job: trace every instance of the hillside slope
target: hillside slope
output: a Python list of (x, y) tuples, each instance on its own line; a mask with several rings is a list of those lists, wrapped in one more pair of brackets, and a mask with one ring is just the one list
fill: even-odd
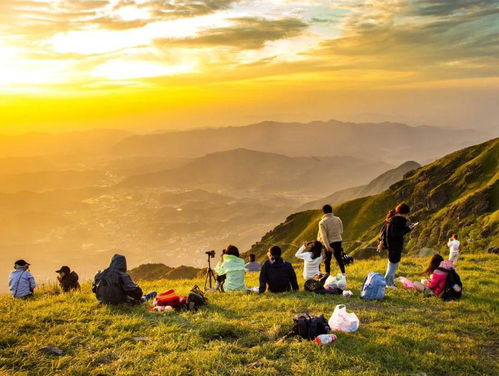
[[(99, 305), (90, 290), (89, 284), (83, 284), (81, 292), (58, 295), (51, 289), (29, 301), (15, 300), (7, 296), (0, 296), (0, 374), (15, 376), (81, 375), (102, 376), (216, 375), (221, 376), (316, 376), (427, 375), (438, 376), (461, 375), (498, 375), (497, 354), (499, 326), (497, 311), (498, 280), (496, 255), (476, 255), (465, 254), (460, 261), (459, 269), (465, 290), (462, 301), (446, 302), (402, 289), (389, 290), (384, 301), (364, 301), (358, 298), (362, 282), (368, 272), (384, 270), (385, 260), (360, 261), (349, 267), (348, 286), (356, 296), (349, 299), (342, 296), (321, 296), (302, 291), (282, 294), (208, 293), (209, 305), (196, 312), (171, 312), (163, 314), (149, 311), (143, 306), (126, 306), (110, 307)], [(279, 338), (288, 333), (293, 323), (292, 318), (300, 313), (323, 314), (329, 319), (336, 304), (346, 304), (348, 311), (354, 312), (360, 320), (359, 331), (352, 333), (338, 333), (338, 340), (327, 347), (294, 338), (279, 343)], [(157, 281), (140, 284), (144, 291), (164, 292), (172, 288), (180, 294), (187, 294), (195, 282), (202, 286), (202, 279), (177, 281)], [(399, 269), (401, 274), (417, 280), (427, 260), (406, 258)], [(61, 356), (45, 354), (39, 349), (50, 344), (57, 346), (64, 352)], [(256, 286), (258, 273), (247, 275), (246, 286)], [(304, 286), (301, 271), (297, 270), (300, 286)]]
[(412, 161), (408, 161), (395, 168), (388, 170), (371, 181), (367, 184), (362, 186), (348, 188), (334, 193), (323, 198), (305, 204), (300, 207), (300, 210), (316, 209), (321, 207), (326, 204), (336, 205), (358, 198), (377, 194), (382, 192), (387, 189), (393, 184), (401, 180), (406, 173), (421, 167), (419, 163)]
[[(345, 247), (359, 256), (366, 256), (375, 251), (369, 250), (369, 245), (375, 246), (378, 233), (387, 211), (400, 202), (406, 201), (412, 208), (411, 219), (421, 224), (411, 233), (406, 249), (410, 252), (415, 252), (424, 247), (443, 249), (450, 233), (457, 232), (464, 241), (463, 251), (483, 251), (499, 243), (499, 137), (484, 143), (455, 152), (409, 174), (405, 178), (378, 195), (361, 198), (341, 204), (335, 208), (335, 213), (341, 217), (345, 228), (344, 235)], [(310, 210), (291, 215), (281, 224), (267, 234), (251, 248), (251, 252), (263, 257), (270, 244), (282, 244), (288, 257), (297, 246), (306, 240), (315, 239), (317, 224), (322, 214), (318, 211)]]

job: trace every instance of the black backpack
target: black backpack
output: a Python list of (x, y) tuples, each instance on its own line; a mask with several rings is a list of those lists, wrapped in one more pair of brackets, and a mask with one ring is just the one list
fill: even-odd
[(187, 298), (187, 305), (188, 309), (193, 310), (197, 310), (201, 306), (207, 305), (208, 304), (208, 300), (205, 296), (203, 292), (201, 290), (197, 285), (195, 285), (190, 292)]
[(377, 248), (378, 252), (382, 252), (383, 250), (388, 249), (387, 232), (388, 232), (389, 222), (385, 222), (380, 230), (380, 234), (378, 238), (378, 244)]
[(440, 296), (444, 301), (458, 300), (461, 298), (462, 294), (463, 285), (461, 280), (455, 269), (449, 269), (451, 270), (440, 268), (436, 268), (439, 270), (447, 273), (447, 276), (444, 288)]
[(313, 340), (319, 335), (323, 334), (327, 334), (330, 330), (329, 324), (323, 315), (317, 316), (312, 316), (308, 314), (302, 314), (304, 315), (297, 316), (293, 318), (294, 324), (291, 335), (298, 335), (303, 338), (309, 340)]

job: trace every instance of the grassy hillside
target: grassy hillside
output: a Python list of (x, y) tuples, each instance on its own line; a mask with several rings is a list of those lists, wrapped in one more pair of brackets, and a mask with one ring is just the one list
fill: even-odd
[[(364, 276), (370, 271), (384, 269), (385, 261), (359, 261), (348, 269), (348, 284), (357, 296), (350, 299), (339, 296), (318, 296), (306, 292), (258, 295), (242, 293), (211, 293), (209, 306), (197, 312), (174, 312), (163, 314), (150, 312), (144, 307), (113, 307), (99, 306), (90, 291), (90, 286), (85, 284), (81, 293), (58, 295), (50, 290), (31, 301), (14, 300), (8, 297), (0, 297), (0, 374), (44, 376), (51, 375), (287, 375), (443, 375), (497, 375), (499, 371), (497, 361), (499, 336), (497, 255), (465, 254), (460, 261), (459, 267), (465, 290), (462, 301), (445, 303), (436, 298), (426, 298), (406, 289), (390, 290), (384, 302), (365, 302), (357, 297)], [(329, 346), (319, 347), (313, 343), (291, 339), (282, 344), (276, 341), (290, 329), (292, 317), (302, 312), (331, 314), (336, 304), (345, 303), (348, 310), (356, 313), (360, 320), (359, 332), (338, 335), (337, 342)], [(144, 282), (143, 289), (163, 291), (172, 288), (185, 295), (196, 280)], [(418, 280), (426, 259), (406, 258), (401, 265), (399, 273)], [(58, 346), (65, 353), (61, 356), (43, 354), (39, 349), (49, 344)], [(256, 286), (257, 274), (247, 276), (247, 286)]]
[[(443, 250), (450, 233), (457, 232), (463, 240), (463, 249), (479, 252), (499, 244), (499, 139), (496, 138), (485, 143), (467, 148), (448, 155), (424, 167), (409, 173), (404, 179), (378, 195), (356, 199), (335, 207), (335, 213), (341, 217), (345, 226), (344, 237), (346, 248), (358, 256), (367, 256), (375, 252), (371, 248), (375, 243), (386, 212), (400, 202), (406, 202), (412, 207), (411, 220), (421, 223), (410, 235), (407, 250), (413, 253), (425, 247)], [(318, 211), (310, 210), (291, 215), (281, 224), (267, 234), (251, 248), (251, 252), (263, 257), (269, 245), (279, 244), (284, 246), (286, 255), (290, 256), (296, 247), (306, 240), (310, 240), (316, 238), (317, 224), (321, 215)]]

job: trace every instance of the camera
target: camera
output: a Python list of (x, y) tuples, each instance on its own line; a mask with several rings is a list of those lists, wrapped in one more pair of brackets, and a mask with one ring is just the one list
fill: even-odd
[(211, 258), (214, 258), (215, 256), (215, 250), (212, 250), (204, 252)]

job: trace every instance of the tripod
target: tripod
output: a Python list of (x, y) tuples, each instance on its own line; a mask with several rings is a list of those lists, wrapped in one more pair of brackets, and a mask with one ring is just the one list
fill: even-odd
[[(214, 272), (212, 268), (211, 267), (211, 258), (212, 258), (210, 254), (208, 254), (208, 266), (206, 270), (204, 289), (206, 291), (213, 288), (213, 283), (215, 283), (216, 285), (217, 280)], [(218, 290), (222, 292), (223, 292), (223, 287), (221, 283), (217, 289)]]

